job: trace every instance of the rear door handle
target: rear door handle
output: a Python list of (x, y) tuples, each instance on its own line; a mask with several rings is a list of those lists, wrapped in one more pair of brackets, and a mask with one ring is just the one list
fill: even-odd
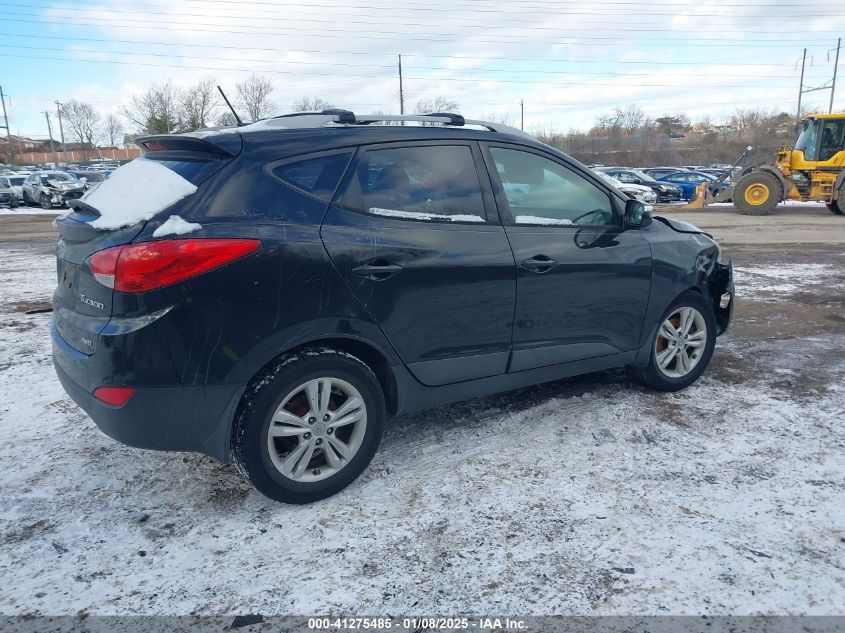
[(371, 280), (378, 281), (385, 280), (402, 271), (402, 267), (387, 261), (379, 259), (362, 264), (352, 269), (352, 272), (357, 275)]
[(527, 259), (526, 259), (521, 262), (521, 266), (524, 268), (540, 274), (547, 272), (558, 265), (557, 261), (545, 255), (537, 255)]

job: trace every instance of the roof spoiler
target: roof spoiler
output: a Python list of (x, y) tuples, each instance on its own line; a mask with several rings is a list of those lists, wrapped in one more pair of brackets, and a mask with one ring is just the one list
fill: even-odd
[(215, 155), (224, 158), (231, 158), (237, 155), (237, 152), (233, 153), (217, 144), (211, 142), (207, 139), (188, 135), (172, 134), (174, 135), (154, 135), (142, 137), (135, 140), (136, 144), (149, 152), (160, 151), (184, 151)]

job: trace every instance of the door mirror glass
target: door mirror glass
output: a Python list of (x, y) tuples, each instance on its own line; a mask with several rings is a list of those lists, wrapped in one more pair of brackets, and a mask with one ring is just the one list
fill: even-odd
[(639, 227), (646, 226), (651, 220), (650, 212), (653, 210), (653, 207), (638, 200), (630, 199), (626, 203), (624, 217), (626, 227)]

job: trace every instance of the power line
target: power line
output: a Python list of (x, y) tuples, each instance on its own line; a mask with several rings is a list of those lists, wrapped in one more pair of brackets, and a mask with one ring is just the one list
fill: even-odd
[[(286, 23), (295, 22), (338, 23), (338, 16), (327, 19), (321, 19), (310, 17), (299, 17), (287, 15), (283, 18), (268, 16), (245, 16), (241, 14), (205, 13), (199, 14), (180, 11), (151, 11), (146, 9), (139, 11), (115, 9), (100, 9), (93, 7), (88, 11), (106, 11), (110, 14), (143, 15), (166, 15), (174, 17), (206, 18), (210, 17), (231, 20), (255, 20)], [(794, 14), (767, 14), (767, 18), (824, 18), (841, 17), (836, 13), (813, 13), (799, 12)], [(585, 11), (559, 10), (554, 13), (556, 17), (567, 16), (601, 16), (608, 17), (607, 11)], [(459, 19), (451, 19), (447, 22), (424, 23), (403, 21), (403, 25), (437, 27), (460, 25)], [(548, 26), (538, 26), (538, 20), (517, 20), (509, 19), (508, 25), (519, 23), (529, 24), (531, 29), (559, 31), (560, 27)], [(695, 12), (694, 17), (726, 18), (732, 21), (739, 17), (748, 17), (733, 12), (724, 14)], [(654, 17), (673, 17), (665, 12), (637, 12), (624, 14), (624, 18), (639, 17), (647, 18)], [(76, 15), (80, 10), (76, 7), (50, 7), (50, 11), (64, 11)], [(341, 21), (347, 24), (363, 24), (372, 25), (372, 20), (351, 20), (345, 17)], [(16, 3), (6, 3), (8, 7), (16, 7), (31, 8), (31, 5)], [(167, 5), (145, 3), (144, 7), (167, 8)], [(355, 15), (360, 14), (360, 9), (367, 5), (355, 5)], [(307, 15), (312, 16), (315, 14), (310, 9), (314, 6), (332, 6), (311, 4)], [(405, 16), (379, 14), (383, 17), (405, 18)], [(606, 21), (594, 21), (585, 23), (606, 25)], [(6, 12), (11, 15), (31, 15), (28, 13)], [(478, 24), (466, 21), (465, 25), (474, 26)], [(94, 16), (89, 16), (89, 19), (101, 19)], [(525, 15), (521, 12), (515, 15)], [(243, 26), (238, 23), (233, 26)], [(513, 12), (500, 12), (508, 14)]]
[[(300, 49), (283, 49), (268, 47), (235, 46), (218, 44), (177, 43), (153, 41), (93, 38), (46, 35), (0, 33), (0, 36), (36, 39), (114, 43), (179, 47), (264, 51), (281, 54), (296, 53), (338, 55), (356, 55), (386, 57), (394, 54), (385, 52)], [(713, 60), (699, 61), (695, 60), (682, 62), (668, 61), (615, 60), (503, 56), (438, 55), (434, 54), (409, 54), (403, 52), (403, 56), (436, 59), (442, 59), (514, 61), (585, 63), (670, 66), (687, 66), (699, 64), (713, 64)], [(787, 64), (740, 62), (731, 61), (730, 66), (773, 67), (793, 66), (791, 62)]]
[[(190, 67), (172, 64), (156, 64), (145, 62), (128, 62), (116, 60), (88, 59), (74, 59), (74, 62), (169, 68), (188, 70), (234, 71), (289, 75), (297, 75), (302, 74), (295, 71), (230, 67), (226, 68), (191, 65)], [(340, 74), (334, 73), (317, 73), (309, 72), (308, 76), (332, 77), (336, 80), (362, 78), (391, 78), (394, 74), (369, 74), (347, 73)], [(423, 81), (433, 80), (437, 81), (466, 82), (479, 83), (478, 78), (459, 78), (441, 77), (409, 76), (405, 78)], [(668, 84), (650, 83), (646, 84), (626, 83), (629, 87), (661, 87), (692, 88), (701, 87), (701, 83), (691, 84), (683, 84), (674, 82)], [(513, 79), (496, 79), (491, 78), (482, 80), (489, 83), (540, 84), (549, 84), (548, 79), (541, 79), (524, 81)], [(757, 84), (749, 85), (711, 84), (706, 87), (713, 89), (724, 88), (780, 88), (780, 85)], [(554, 86), (609, 86), (618, 87), (619, 83), (581, 82), (554, 82)], [(47, 61), (54, 60), (54, 57), (44, 57), (20, 55), (5, 55), (9, 58), (43, 60)]]
[[(367, 4), (353, 4), (355, 11), (362, 9), (401, 9), (440, 14), (449, 12), (466, 13), (502, 13), (516, 15), (522, 15), (533, 10), (544, 13), (560, 14), (562, 8), (568, 5), (583, 6), (581, 2), (558, 2), (554, 0), (533, 0), (529, 3), (516, 0), (508, 2), (507, 6), (520, 7), (515, 11), (505, 11), (501, 9), (490, 9), (488, 0), (464, 0), (461, 4), (468, 8), (436, 7), (429, 3), (405, 2), (401, 4), (376, 0), (368, 0)], [(642, 7), (664, 7), (668, 9), (679, 9), (677, 2), (655, 2), (622, 0), (618, 1), (608, 0), (597, 0), (589, 6), (600, 6), (617, 7), (621, 6)], [(288, 10), (299, 8), (272, 2), (252, 0), (246, 2), (238, 2), (230, 0), (182, 0), (187, 1), (227, 5), (240, 7), (265, 6)], [(759, 4), (743, 3), (730, 6), (726, 5), (706, 7), (710, 10), (724, 9), (733, 13), (738, 9), (795, 8), (795, 2), (776, 3), (768, 2)], [(305, 6), (309, 10), (314, 7), (336, 9), (351, 8), (346, 2), (324, 4), (319, 2), (310, 2)], [(104, 10), (108, 10), (110, 5), (106, 4)], [(22, 5), (30, 8), (34, 5)]]
[[(395, 41), (399, 35), (405, 41), (455, 42), (453, 38), (437, 38), (417, 37), (409, 33), (383, 32), (390, 34), (383, 37), (368, 35), (358, 35), (356, 30), (330, 29), (290, 29), (291, 32), (275, 31), (237, 31), (214, 29), (198, 29), (197, 25), (216, 26), (225, 26), (209, 24), (196, 23), (190, 25), (190, 31), (214, 34), (267, 35), (271, 36), (288, 35), (298, 35), (305, 31), (320, 35), (326, 32), (339, 32), (344, 33), (355, 39), (380, 41), (385, 40)], [(746, 40), (739, 44), (726, 44), (723, 39), (706, 40), (675, 39), (667, 39), (657, 42), (650, 42), (648, 46), (671, 46), (675, 47), (679, 45), (723, 49), (727, 47), (749, 48), (749, 44), (753, 43), (755, 48), (792, 48), (794, 42), (803, 42), (804, 40), (769, 39), (758, 42), (754, 40)], [(546, 40), (543, 44), (577, 44), (581, 46), (599, 46), (603, 47), (618, 46), (631, 47), (631, 42), (621, 41), (619, 36), (571, 36), (564, 41), (558, 40)], [(118, 23), (104, 19), (99, 19), (102, 23), (80, 22), (69, 22), (75, 26), (92, 26), (97, 27), (108, 26), (119, 28), (151, 30), (184, 31), (186, 27), (178, 22), (156, 22), (156, 26), (142, 26), (136, 23)], [(528, 39), (506, 41), (491, 39), (482, 39), (472, 38), (470, 43), (517, 44), (537, 44), (536, 38), (525, 37)], [(68, 27), (69, 20), (54, 21), (44, 20), (35, 21), (12, 18), (5, 18), (7, 22), (18, 22), (32, 24), (55, 24)], [(182, 28), (167, 28), (160, 24), (178, 24)], [(649, 33), (662, 31), (658, 29), (648, 29)], [(676, 32), (668, 28), (665, 32)], [(817, 30), (814, 34), (823, 33)], [(594, 40), (601, 43), (590, 43)], [(772, 31), (767, 33), (778, 34)]]
[[(175, 56), (184, 59), (199, 59), (232, 62), (282, 63), (295, 66), (301, 65), (338, 66), (362, 68), (394, 68), (394, 65), (384, 64), (370, 64), (335, 62), (311, 62), (296, 60), (292, 61), (284, 60), (239, 58), (235, 59), (222, 57), (196, 56), (168, 53), (161, 53), (80, 49), (66, 49), (53, 47), (31, 46), (8, 44), (0, 44), (0, 48), (27, 49), (31, 50), (64, 52), (70, 54), (83, 53), (163, 57), (171, 59)], [(618, 72), (609, 72), (578, 70), (506, 69), (496, 68), (452, 69), (441, 66), (429, 66), (422, 65), (411, 67), (418, 70), (433, 70), (454, 73), (468, 72), (473, 74), (484, 73), (504, 73), (537, 74), (555, 76), (567, 75), (614, 76), (654, 76), (656, 73)], [(783, 75), (740, 74), (723, 72), (714, 74), (696, 72), (696, 77), (742, 77), (757, 78), (761, 77), (772, 78), (794, 78), (794, 73)]]

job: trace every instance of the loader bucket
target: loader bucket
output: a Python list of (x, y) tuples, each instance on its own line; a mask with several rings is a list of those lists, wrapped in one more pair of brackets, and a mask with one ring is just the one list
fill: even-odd
[(714, 195), (707, 183), (703, 183), (696, 187), (694, 198), (681, 208), (686, 209), (699, 209), (716, 202), (726, 202), (732, 199), (734, 186), (732, 185), (725, 189), (718, 192)]
[(705, 207), (708, 202), (707, 200), (708, 192), (708, 188), (706, 183), (703, 183), (696, 187), (694, 197), (682, 208), (687, 209), (699, 209)]

